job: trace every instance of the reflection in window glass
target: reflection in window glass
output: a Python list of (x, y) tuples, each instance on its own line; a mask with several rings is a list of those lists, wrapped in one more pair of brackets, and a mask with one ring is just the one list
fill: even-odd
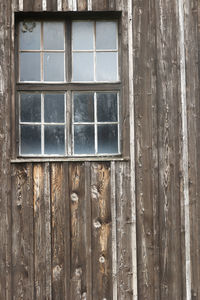
[(93, 122), (94, 120), (94, 94), (92, 93), (87, 93), (80, 94), (82, 93), (76, 93), (78, 94), (74, 94), (74, 122)]
[(94, 126), (92, 125), (74, 125), (74, 154), (93, 154), (95, 153), (94, 136)]
[(44, 34), (43, 32), (44, 38), (44, 50), (64, 50), (64, 23), (62, 22), (44, 22), (43, 26)]
[(117, 122), (118, 117), (117, 116), (117, 93), (97, 93), (97, 118), (98, 122)]
[(86, 21), (74, 21), (72, 25), (72, 42), (73, 50), (92, 50), (94, 47), (94, 22)]
[(62, 53), (44, 53), (44, 81), (64, 81), (64, 54)]
[(93, 81), (94, 79), (94, 63), (93, 59), (94, 55), (93, 53), (89, 53), (85, 52), (86, 53), (79, 52), (77, 53), (73, 53), (73, 80), (76, 81)]
[(45, 126), (44, 132), (45, 138), (45, 143), (44, 141), (45, 147), (45, 154), (51, 154), (60, 155), (64, 155), (65, 153), (65, 141), (64, 126), (58, 126), (48, 125), (50, 126)]
[(41, 154), (41, 127), (37, 125), (21, 125), (21, 154), (27, 154), (25, 155), (32, 154)]
[(41, 80), (40, 69), (40, 53), (32, 53), (34, 52), (26, 53), (26, 52), (20, 54), (20, 80), (23, 81), (39, 81)]
[(104, 125), (98, 125), (98, 153), (108, 153), (106, 154), (114, 153), (112, 154), (118, 153), (118, 125), (111, 125), (108, 124)]
[(20, 50), (40, 50), (41, 31), (41, 23), (39, 22), (29, 22), (23, 21), (25, 22), (20, 22), (20, 29), (19, 46)]
[(44, 97), (44, 121), (48, 123), (52, 122), (57, 123), (63, 123), (65, 119), (64, 113), (65, 115), (64, 102), (64, 95), (62, 94), (45, 94)]
[(99, 50), (110, 49), (112, 50), (117, 49), (117, 24), (116, 22), (106, 21), (100, 21), (96, 22), (96, 49)]
[(39, 94), (21, 94), (21, 101), (20, 105), (21, 115), (21, 122), (41, 122), (41, 95)]
[(117, 53), (115, 52), (99, 52), (97, 53), (96, 54), (96, 80), (99, 81), (116, 81), (118, 80), (117, 75)]

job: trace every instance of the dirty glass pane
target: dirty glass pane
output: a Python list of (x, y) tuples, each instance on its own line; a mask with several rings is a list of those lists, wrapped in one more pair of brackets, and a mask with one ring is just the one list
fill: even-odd
[(93, 122), (94, 120), (94, 93), (86, 93), (88, 94), (82, 93), (76, 93), (78, 94), (74, 94), (74, 122)]
[(64, 50), (64, 22), (44, 22), (43, 26), (44, 34), (44, 49), (47, 50)]
[(21, 154), (41, 154), (41, 129), (40, 125), (21, 125)]
[(39, 94), (21, 94), (20, 97), (21, 101), (20, 105), (21, 117), (21, 122), (40, 122), (41, 120), (41, 95)]
[(94, 79), (94, 57), (93, 53), (82, 53), (78, 52), (80, 53), (73, 53), (73, 69), (72, 73), (73, 75), (73, 81), (93, 81)]
[(20, 22), (20, 27), (19, 42), (19, 46), (20, 50), (40, 50), (41, 29), (41, 23), (39, 22)]
[(116, 81), (118, 80), (117, 67), (118, 62), (117, 61), (117, 55), (119, 55), (115, 52), (97, 52), (96, 55), (96, 80), (99, 81)]
[(64, 81), (64, 53), (44, 53), (44, 81)]
[(44, 150), (45, 154), (53, 154), (64, 155), (65, 153), (65, 141), (64, 126), (56, 126), (50, 125), (44, 127), (44, 145)]
[(118, 119), (117, 114), (117, 93), (97, 93), (97, 118), (98, 122), (117, 122)]
[(62, 94), (45, 94), (44, 97), (44, 121), (47, 122), (63, 123), (65, 121), (64, 118), (65, 109), (64, 102), (64, 95)]
[(92, 125), (75, 125), (74, 128), (74, 154), (93, 154), (95, 153), (94, 136), (94, 126)]
[(30, 52), (32, 53), (20, 53), (20, 80), (23, 81), (39, 81), (41, 80), (40, 69), (40, 53), (34, 53)]
[(92, 50), (94, 47), (94, 22), (86, 21), (76, 21), (72, 23), (72, 42), (73, 50)]
[(114, 154), (118, 153), (118, 126), (116, 125), (98, 125), (98, 153), (101, 153)]
[(97, 50), (110, 49), (117, 49), (117, 22), (103, 21), (100, 21), (96, 22), (96, 48)]

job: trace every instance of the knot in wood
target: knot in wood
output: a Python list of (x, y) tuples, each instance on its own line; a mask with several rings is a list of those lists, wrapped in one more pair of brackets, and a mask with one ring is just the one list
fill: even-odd
[(53, 278), (54, 280), (58, 280), (59, 279), (62, 268), (58, 265), (54, 267), (53, 270)]
[(72, 193), (71, 196), (71, 200), (74, 202), (78, 202), (79, 199), (77, 194), (76, 193)]
[(93, 225), (94, 223), (94, 227), (98, 229), (99, 227), (100, 229), (102, 225), (101, 225), (100, 221), (96, 220), (94, 220)]
[(99, 258), (99, 262), (103, 264), (104, 262), (105, 264), (105, 258), (106, 257), (102, 256)]
[(75, 271), (75, 276), (76, 278), (80, 278), (82, 274), (82, 269), (81, 268), (77, 268)]
[(87, 300), (87, 294), (88, 293), (84, 292), (81, 297), (81, 300)]

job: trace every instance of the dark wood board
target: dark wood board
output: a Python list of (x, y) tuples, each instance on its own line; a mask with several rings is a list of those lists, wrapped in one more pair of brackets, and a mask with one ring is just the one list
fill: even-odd
[(42, 9), (42, 0), (23, 0), (23, 10), (26, 11), (30, 11), (28, 12), (35, 11), (41, 11)]
[(46, 0), (47, 2), (47, 11), (57, 11), (57, 0)]

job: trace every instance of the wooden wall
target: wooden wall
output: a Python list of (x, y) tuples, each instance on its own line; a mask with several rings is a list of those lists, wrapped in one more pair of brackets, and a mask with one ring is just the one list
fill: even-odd
[[(200, 42), (199, 29), (200, 5), (199, 0), (36, 0), (0, 0), (0, 163), (0, 213), (0, 300), (70, 299), (116, 300), (200, 300), (200, 184), (199, 179), (200, 149), (199, 145), (200, 113), (199, 108)], [(122, 37), (122, 47), (127, 50), (125, 64), (129, 71), (128, 94), (130, 113), (130, 161), (86, 162), (31, 162), (17, 163), (11, 162), (11, 107), (14, 91), (11, 75), (13, 71), (14, 11), (52, 11), (84, 10), (105, 11), (122, 10), (122, 25), (126, 33)]]

